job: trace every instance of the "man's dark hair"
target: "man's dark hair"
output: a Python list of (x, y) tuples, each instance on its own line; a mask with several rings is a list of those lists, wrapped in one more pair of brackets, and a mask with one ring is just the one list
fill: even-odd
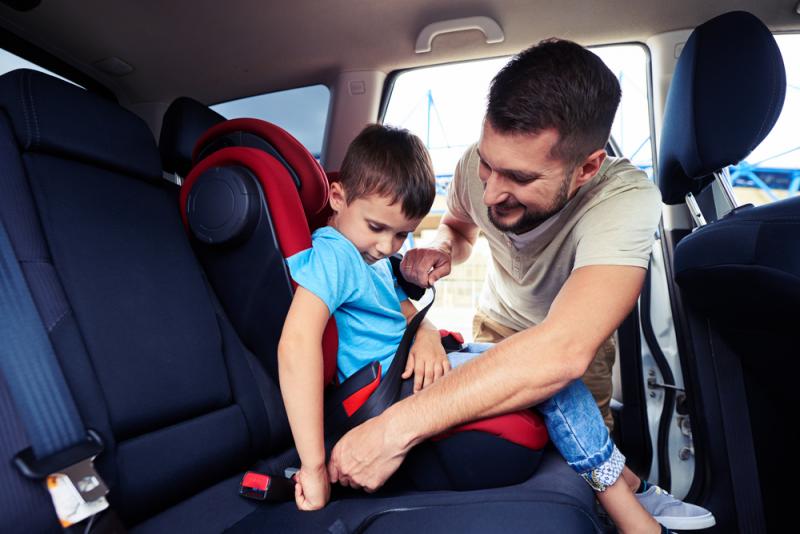
[(549, 38), (516, 55), (495, 77), (491, 83), (486, 117), (497, 132), (512, 134), (537, 134), (546, 129), (554, 128), (560, 137), (550, 156), (576, 166), (595, 150), (605, 147), (619, 102), (621, 93), (618, 80), (598, 56), (574, 42)]
[(410, 219), (420, 218), (429, 213), (435, 197), (435, 178), (429, 153), (420, 139), (406, 129), (375, 124), (365, 127), (348, 147), (340, 172), (340, 181), (345, 192), (348, 204), (356, 199), (375, 194), (392, 198), (392, 203), (400, 201), (403, 214)]

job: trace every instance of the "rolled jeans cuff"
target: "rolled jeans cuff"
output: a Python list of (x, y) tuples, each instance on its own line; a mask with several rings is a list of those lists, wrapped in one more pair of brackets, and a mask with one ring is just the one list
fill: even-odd
[(612, 454), (608, 460), (596, 468), (579, 475), (597, 492), (602, 492), (617, 481), (624, 469), (626, 458), (615, 445)]

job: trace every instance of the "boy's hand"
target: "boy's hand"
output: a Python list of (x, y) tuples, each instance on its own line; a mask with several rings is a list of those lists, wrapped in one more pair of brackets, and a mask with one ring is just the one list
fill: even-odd
[(433, 383), (451, 369), (450, 364), (442, 344), (438, 330), (420, 328), (410, 349), (406, 367), (402, 375), (405, 380), (414, 374), (414, 392), (417, 392)]
[(321, 467), (312, 469), (302, 466), (295, 476), (296, 485), (295, 488), (295, 500), (298, 509), (304, 511), (311, 511), (323, 508), (329, 500), (330, 496), (330, 485), (327, 468), (324, 464)]

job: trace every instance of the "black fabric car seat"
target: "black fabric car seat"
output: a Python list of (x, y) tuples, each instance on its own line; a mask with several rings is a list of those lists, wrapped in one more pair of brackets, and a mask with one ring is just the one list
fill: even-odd
[[(312, 515), (297, 512), (292, 502), (277, 506), (259, 505), (236, 495), (242, 472), (284, 448), (290, 437), (276, 384), (240, 341), (216, 299), (189, 244), (178, 209), (176, 187), (161, 178), (161, 161), (146, 123), (114, 103), (45, 74), (20, 69), (0, 77), (0, 215), (84, 425), (100, 434), (106, 446), (94, 463), (110, 489), (110, 504), (131, 532), (224, 532), (346, 531), (357, 528), (370, 533), (372, 518), (399, 515), (410, 509), (445, 523), (472, 520), (478, 525), (489, 519), (484, 510), (505, 511), (509, 517), (490, 518), (497, 523), (543, 531), (556, 522), (572, 532), (597, 532), (591, 491), (557, 456), (547, 454), (536, 477), (520, 485), (482, 492), (388, 495), (374, 499), (358, 493)], [(45, 494), (41, 484), (24, 479), (7, 460), (16, 452), (6, 439), (14, 421), (4, 421), (0, 450), (7, 456), (0, 468), (2, 531), (19, 532), (61, 530), (50, 508), (32, 502), (25, 506), (11, 505), (9, 488), (32, 487)], [(0, 400), (6, 406), (9, 392), (3, 380)]]
[[(753, 486), (753, 495), (735, 497), (740, 520), (746, 516), (758, 526), (764, 502), (768, 524), (777, 529), (782, 515), (790, 520), (790, 497), (779, 489), (785, 476), (784, 459), (793, 453), (794, 433), (789, 422), (794, 420), (794, 379), (800, 369), (795, 331), (800, 312), (800, 196), (761, 206), (736, 206), (725, 169), (744, 159), (768, 135), (781, 113), (786, 89), (785, 69), (778, 46), (768, 28), (750, 13), (732, 12), (715, 18), (697, 27), (683, 48), (669, 90), (660, 145), (659, 183), (665, 204), (687, 203), (699, 226), (679, 240), (674, 249), (673, 272), (690, 319), (687, 324), (698, 352), (708, 354), (711, 360), (689, 363), (690, 375), (699, 382), (696, 402), (712, 415), (716, 402), (721, 402), (718, 413), (724, 424), (720, 433), (709, 431), (709, 439), (725, 435), (725, 445), (714, 449), (708, 458), (713, 480), (725, 487), (724, 474), (730, 468), (733, 487)], [(758, 481), (751, 480), (745, 466), (753, 465), (750, 432), (757, 461)], [(747, 73), (733, 80), (732, 72)], [(710, 399), (719, 388), (719, 401)], [(696, 437), (704, 439), (702, 428)]]

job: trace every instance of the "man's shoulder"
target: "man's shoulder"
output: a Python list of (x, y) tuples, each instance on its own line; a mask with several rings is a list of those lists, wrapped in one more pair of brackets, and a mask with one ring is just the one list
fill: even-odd
[(632, 163), (626, 158), (616, 158), (608, 157), (601, 170), (601, 175), (596, 186), (600, 193), (598, 201), (606, 200), (614, 197), (623, 196), (628, 197), (635, 196), (652, 203), (660, 202), (660, 193), (656, 184), (643, 170)]
[(479, 161), (478, 152), (478, 145), (477, 142), (469, 146), (462, 155), (457, 165), (457, 171), (455, 174), (456, 179), (459, 176), (465, 179), (465, 181), (478, 178), (478, 165)]
[(624, 158), (608, 158), (594, 187), (586, 193), (582, 201), (583, 207), (578, 213), (577, 222), (578, 235), (588, 232), (594, 232), (600, 229), (607, 229), (609, 223), (617, 224), (622, 218), (626, 221), (624, 225), (629, 228), (648, 227), (656, 223), (661, 214), (661, 194), (656, 184), (649, 178), (645, 172)]
[(632, 163), (629, 159), (620, 157), (608, 157), (605, 162), (601, 171), (607, 181), (619, 183), (625, 183), (638, 185), (646, 189), (657, 189), (656, 185), (643, 169)]
[(477, 199), (476, 195), (479, 187), (477, 142), (467, 148), (456, 165), (452, 179), (448, 189), (447, 202), (448, 212), (453, 216), (464, 221), (475, 222), (475, 214), (473, 209)]

